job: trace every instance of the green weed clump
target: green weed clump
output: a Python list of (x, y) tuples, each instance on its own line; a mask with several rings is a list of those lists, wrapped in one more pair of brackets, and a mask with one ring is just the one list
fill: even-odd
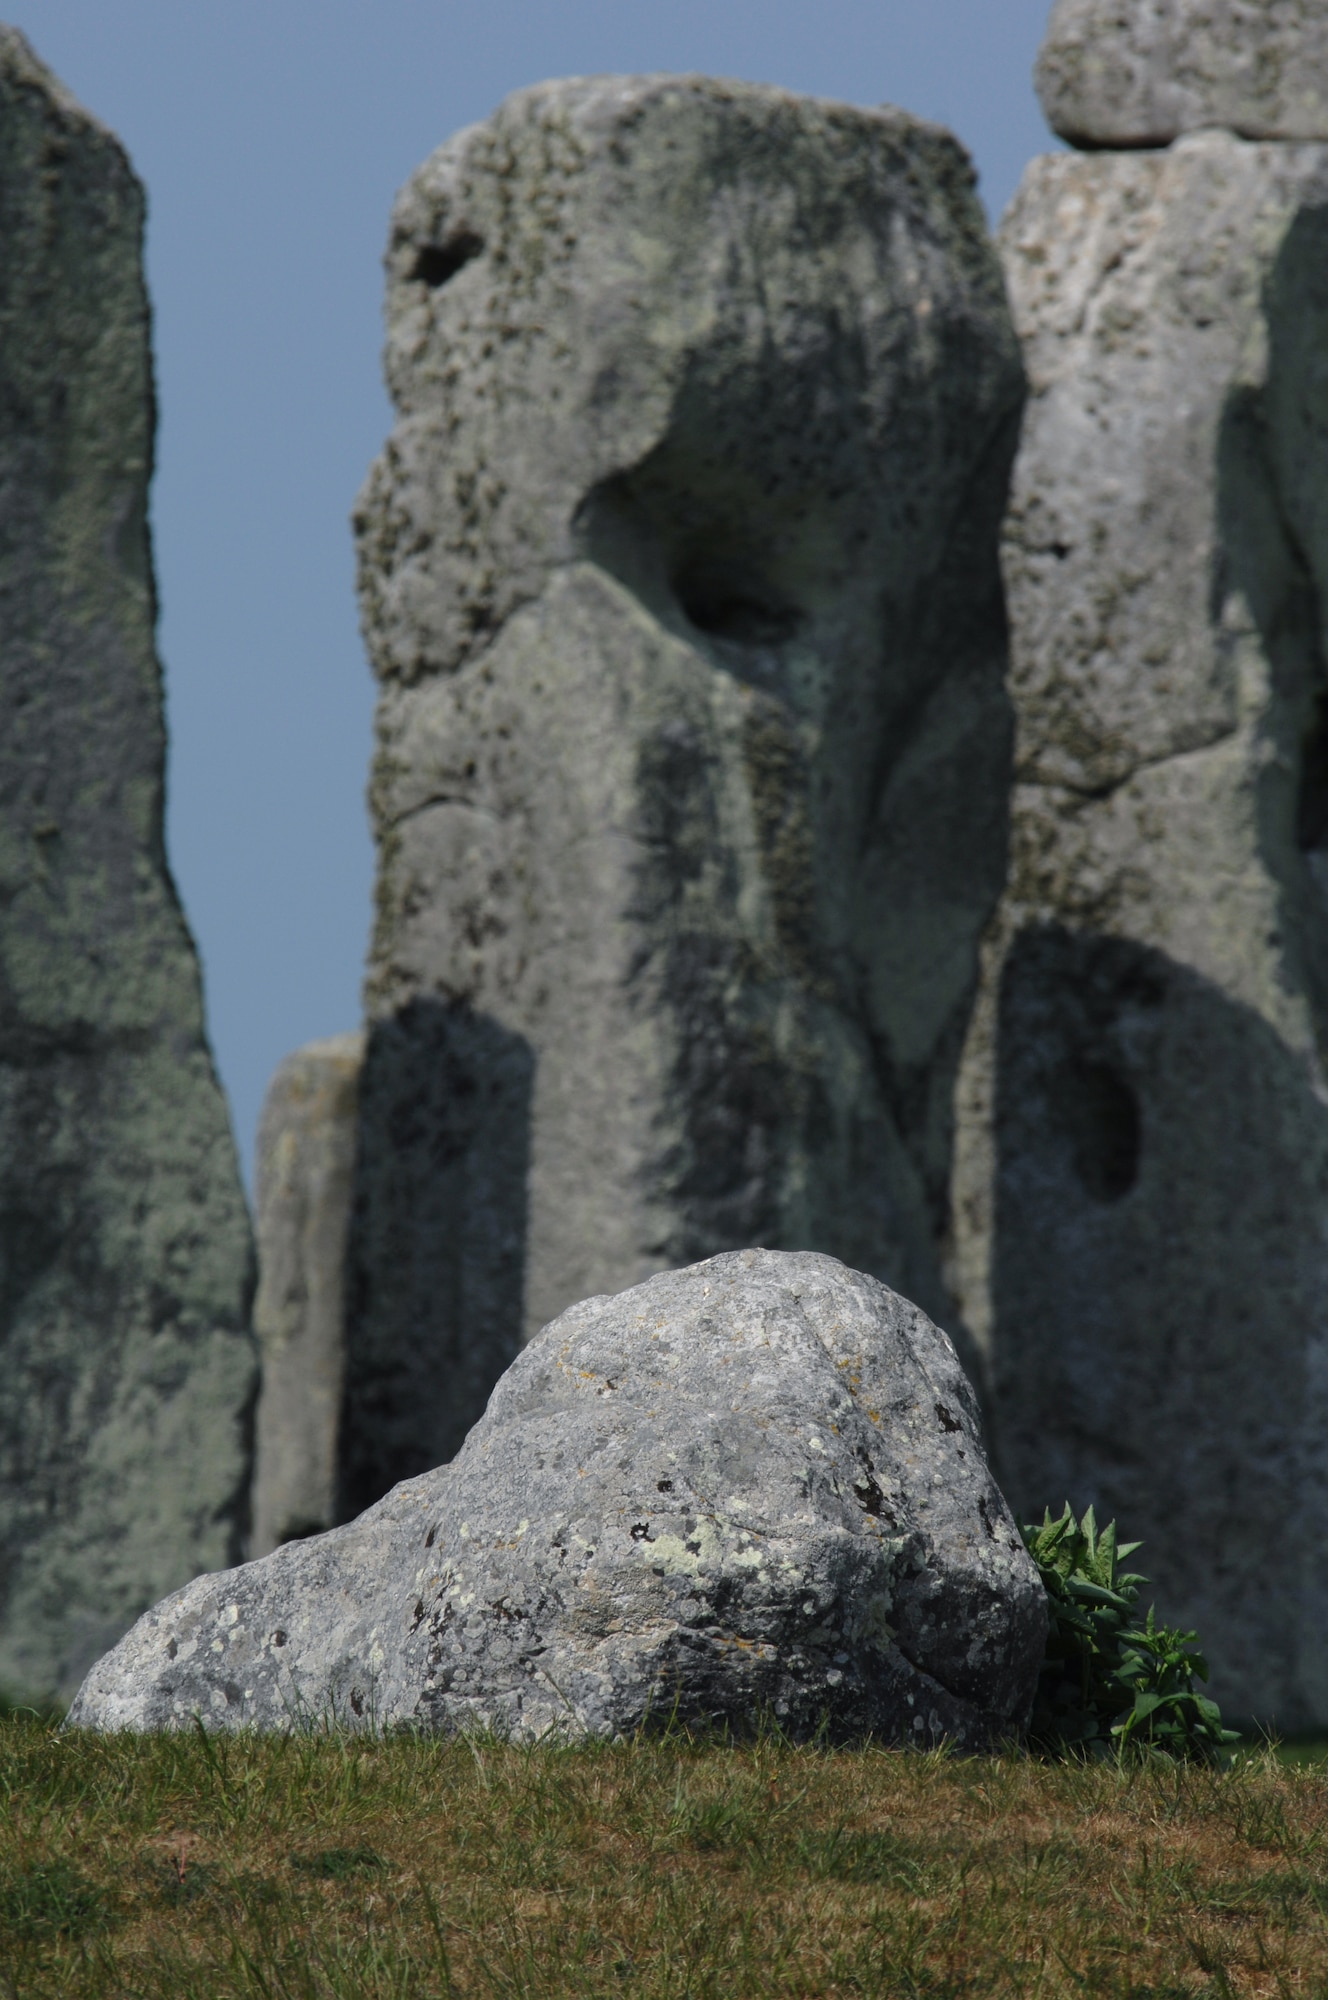
[(1038, 1567), (1048, 1600), (1050, 1626), (1030, 1735), (1034, 1744), (1055, 1755), (1077, 1750), (1097, 1754), (1146, 1746), (1182, 1759), (1219, 1760), (1240, 1738), (1223, 1727), (1219, 1706), (1196, 1685), (1208, 1682), (1208, 1664), (1197, 1648), (1197, 1634), (1157, 1624), (1154, 1606), (1140, 1623), (1136, 1606), (1147, 1577), (1118, 1567), (1142, 1546), (1139, 1542), (1118, 1544), (1115, 1522), (1098, 1531), (1092, 1507), (1077, 1523), (1068, 1502), (1060, 1518), (1022, 1527), (1023, 1538)]
[(1047, 1762), (1019, 1754), (973, 1758), (878, 1747), (836, 1752), (768, 1737), (740, 1747), (675, 1738), (524, 1748), (493, 1741), (335, 1735), (99, 1737), (16, 1716), (0, 1723), (0, 1995), (32, 2000), (520, 2000), (794, 2000), (841, 1995), (940, 2000), (1099, 1995), (1135, 2000), (1328, 1993), (1328, 1788), (1320, 1771), (1283, 1768), (1269, 1752), (1239, 1757), (1226, 1769), (1144, 1753), (1124, 1760)]

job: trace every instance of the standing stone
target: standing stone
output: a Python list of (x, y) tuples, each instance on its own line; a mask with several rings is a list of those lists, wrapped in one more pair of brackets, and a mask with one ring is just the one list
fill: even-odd
[(1328, 140), (1328, 9), (1322, 0), (1056, 0), (1036, 73), (1037, 91), (1052, 129), (1075, 146), (1113, 148), (1166, 145), (1185, 132), (1219, 126), (1251, 139)]
[(252, 1244), (227, 1116), (205, 1040), (198, 967), (164, 857), (162, 822), (164, 733), (147, 510), (153, 418), (148, 309), (141, 268), (143, 196), (118, 142), (79, 107), (11, 28), (0, 30), (0, 790), (0, 1690), (31, 1697), (73, 1692), (88, 1663), (165, 1589), (236, 1558), (245, 1512), (255, 1355), (248, 1324)]
[(1328, 146), (1259, 143), (1214, 130), (1153, 153), (1043, 157), (1029, 167), (1000, 239), (1031, 383), (1005, 545), (1017, 740), (1009, 886), (991, 938), (961, 1077), (955, 1201), (959, 1275), (966, 1318), (988, 1356), (997, 1469), (1017, 1511), (1090, 1503), (1140, 1539), (1162, 1608), (1203, 1635), (1222, 1706), (1293, 1728), (1328, 1722), (1328, 632)]
[(398, 421), (358, 513), (364, 626), (381, 687), (373, 800), (379, 855), (348, 1349), (346, 1510), (454, 1452), (521, 1337), (580, 1298), (742, 1243), (825, 1249), (945, 1314), (937, 1251), (947, 1202), (953, 1077), (976, 974), (976, 944), (1003, 880), (1008, 757), (1003, 615), (995, 550), (1023, 378), (968, 159), (946, 134), (917, 120), (699, 78), (583, 79), (526, 90), (431, 157), (398, 201), (389, 254), (387, 369)]
[(344, 1268), (358, 1125), (357, 1117), (363, 1035), (349, 1033), (310, 1044), (283, 1060), (269, 1088), (260, 1121), (257, 1169), (257, 1228), (260, 1278), (253, 1319), (262, 1355), (262, 1387), (257, 1412), (251, 1554), (261, 1557), (286, 1541), (328, 1529), (336, 1518), (337, 1448), (344, 1375)]
[(403, 1484), (356, 1522), (220, 1577), (201, 1578), (152, 1611), (89, 1675), (69, 1717), (79, 1727), (150, 1730), (191, 1726), (280, 1728), (334, 1714), (351, 1727), (500, 1731), (517, 1739), (630, 1735), (650, 1722), (749, 1731), (767, 1714), (792, 1735), (982, 1746), (1011, 1737), (1026, 1721), (1046, 1640), (1046, 1595), (983, 1457), (974, 1397), (949, 1340), (912, 1304), (824, 1255), (735, 1252), (569, 1308), (516, 1358), (454, 1463)]

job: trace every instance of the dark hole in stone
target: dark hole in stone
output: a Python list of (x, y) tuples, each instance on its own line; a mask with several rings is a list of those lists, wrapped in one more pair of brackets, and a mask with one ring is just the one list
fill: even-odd
[(1300, 849), (1305, 852), (1328, 849), (1328, 694), (1320, 694), (1316, 699), (1313, 717), (1302, 743), (1299, 794), (1297, 804), (1297, 838)]
[(673, 1492), (672, 1481), (667, 1478), (657, 1481), (657, 1490), (662, 1493)]
[(1086, 1192), (1097, 1201), (1114, 1202), (1129, 1192), (1137, 1180), (1141, 1147), (1141, 1123), (1137, 1098), (1127, 1081), (1105, 1062), (1086, 1062), (1074, 1067), (1066, 1082), (1064, 1107), (1067, 1115), (1075, 1170)]
[(752, 579), (707, 567), (685, 567), (673, 577), (673, 591), (692, 626), (713, 637), (748, 646), (776, 646), (790, 639), (803, 621), (801, 612)]
[(938, 1402), (935, 1407), (937, 1417), (944, 1431), (950, 1433), (960, 1431), (962, 1426), (945, 1405)]
[(437, 289), (448, 283), (463, 267), (484, 251), (483, 239), (470, 232), (462, 232), (440, 245), (425, 245), (419, 249), (411, 274), (414, 279), (423, 282), (432, 289)]

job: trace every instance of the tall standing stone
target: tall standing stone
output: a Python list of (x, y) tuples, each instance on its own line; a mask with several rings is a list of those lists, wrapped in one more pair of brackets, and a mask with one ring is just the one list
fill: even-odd
[(153, 424), (148, 308), (141, 269), (143, 194), (116, 139), (83, 111), (10, 28), (0, 30), (0, 902), (0, 1688), (16, 1694), (72, 1693), (88, 1663), (164, 1590), (235, 1559), (244, 1516), (255, 1355), (247, 1325), (252, 1247), (227, 1116), (204, 1035), (198, 967), (165, 860), (162, 833), (163, 720), (147, 510)]
[(998, 1471), (1017, 1510), (1091, 1502), (1141, 1539), (1162, 1608), (1204, 1636), (1222, 1705), (1293, 1727), (1328, 1721), (1328, 641), (1328, 145), (1245, 141), (1210, 129), (1159, 151), (1050, 156), (1031, 163), (1000, 236), (1031, 386), (1004, 548), (1017, 740), (1009, 886), (992, 933), (961, 1078), (956, 1181), (957, 1261), (965, 1313), (988, 1358)]
[(1003, 879), (1008, 760), (1003, 619), (995, 547), (1022, 387), (1017, 350), (966, 156), (946, 134), (895, 111), (865, 111), (744, 85), (665, 77), (580, 80), (525, 91), (431, 157), (399, 199), (389, 253), (387, 366), (397, 426), (365, 489), (358, 521), (365, 630), (381, 686), (373, 793), (379, 860), (349, 1324), (345, 1507), (454, 1452), (519, 1340), (574, 1301), (734, 1246), (815, 1247), (885, 1279), (938, 1315), (954, 1070), (975, 980), (977, 940)]

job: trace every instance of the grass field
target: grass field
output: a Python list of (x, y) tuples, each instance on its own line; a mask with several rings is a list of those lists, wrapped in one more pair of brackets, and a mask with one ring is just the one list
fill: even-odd
[(0, 1994), (227, 2000), (227, 1996), (652, 1996), (1001, 1996), (1328, 1995), (1328, 1780), (1316, 1764), (1289, 1766), (1267, 1752), (1241, 1758), (1233, 1770), (1048, 1766), (1023, 1757), (965, 1759), (908, 1751), (820, 1752), (770, 1741), (740, 1748), (670, 1741), (569, 1749), (354, 1737), (98, 1739), (16, 1716), (0, 1721)]

